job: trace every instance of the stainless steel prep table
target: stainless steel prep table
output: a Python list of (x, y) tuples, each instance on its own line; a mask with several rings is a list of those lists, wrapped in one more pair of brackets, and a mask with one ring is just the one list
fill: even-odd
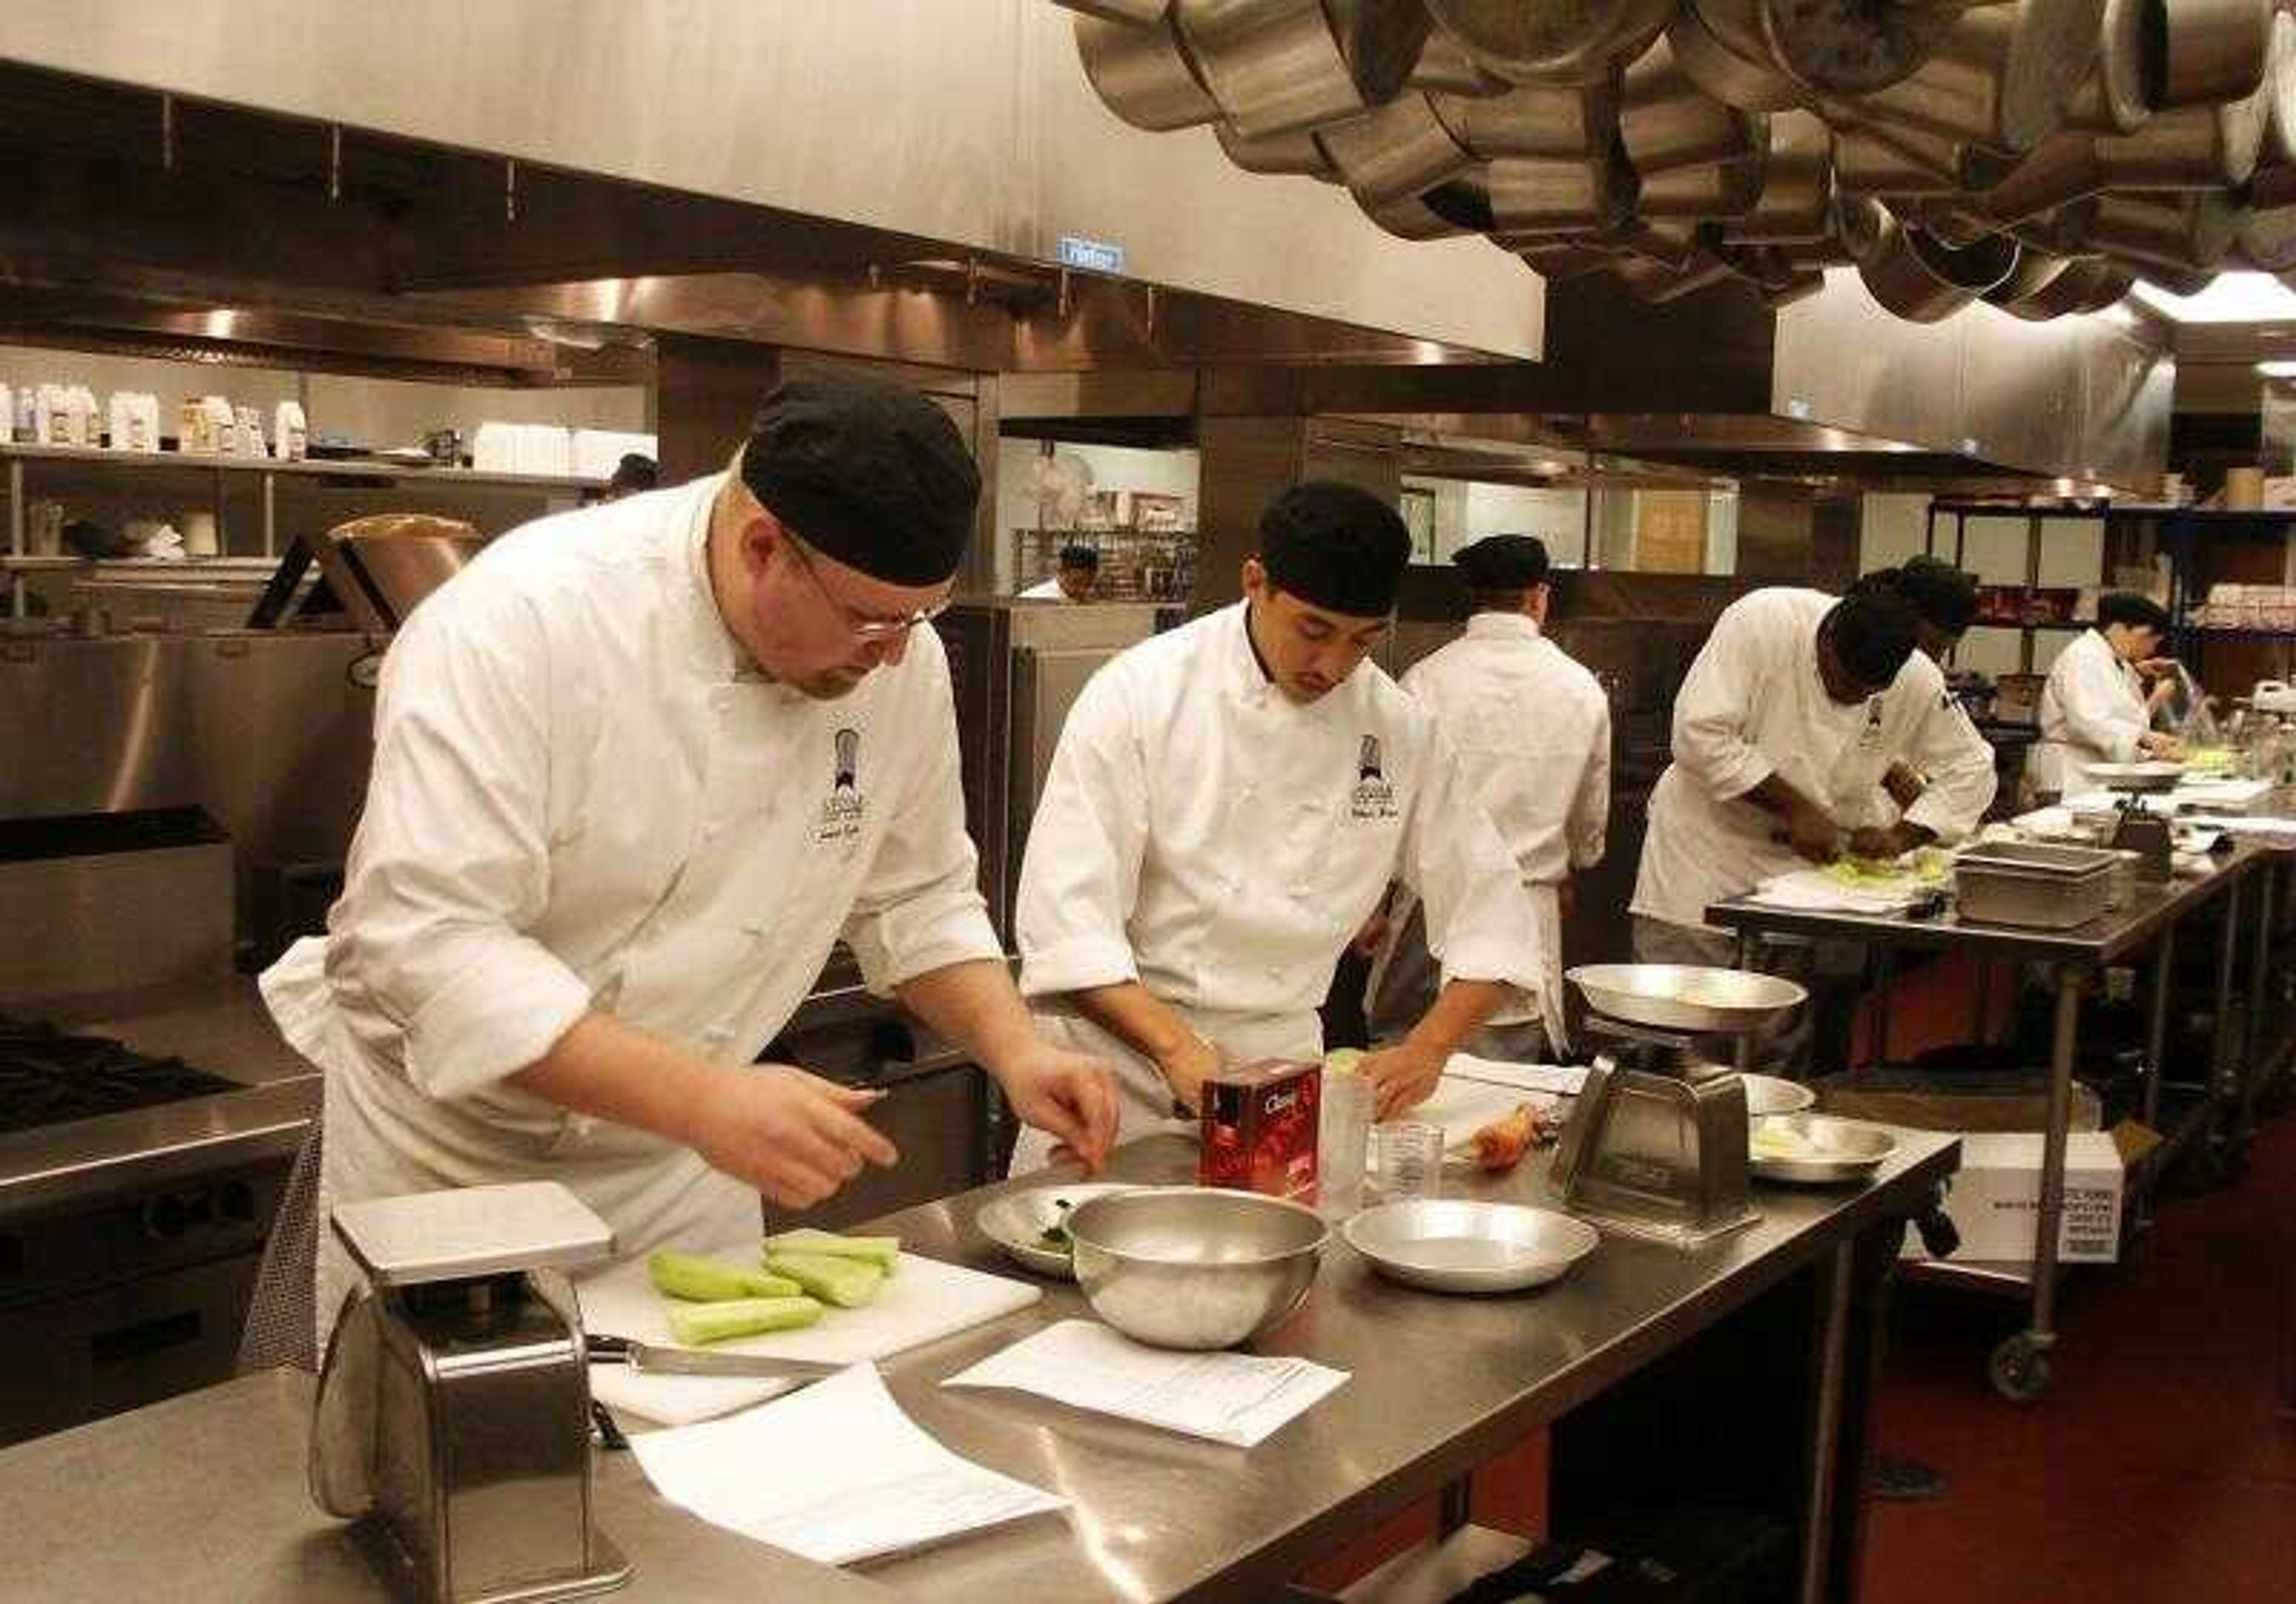
[[(1954, 1138), (1913, 1136), (1869, 1185), (1843, 1191), (1761, 1191), (1762, 1221), (1693, 1254), (1613, 1237), (1562, 1283), (1542, 1292), (1489, 1299), (1448, 1298), (1390, 1285), (1336, 1240), (1309, 1304), (1262, 1351), (1305, 1354), (1353, 1371), (1351, 1383), (1251, 1453), (1180, 1438), (1012, 1394), (943, 1390), (940, 1379), (1039, 1327), (1083, 1310), (1074, 1289), (1053, 1285), (1035, 1309), (890, 1362), (888, 1379), (906, 1411), (955, 1452), (1069, 1496), (1075, 1510), (838, 1578), (693, 1520), (652, 1498), (627, 1455), (602, 1456), (602, 1523), (638, 1566), (629, 1600), (931, 1599), (935, 1604), (1260, 1600), (1382, 1518), (1441, 1492), (1450, 1510), (1473, 1467), (1552, 1424), (1556, 1529), (1586, 1528), (1610, 1510), (1718, 1491), (1798, 1532), (1803, 1600), (1853, 1599), (1861, 1549), (1863, 1436), (1879, 1314), (1874, 1304), (1906, 1215), (1924, 1206), (1958, 1159)], [(302, 1485), (308, 1382), (273, 1371), (0, 1453), (0, 1497), (17, 1538), (0, 1549), (0, 1596), (26, 1604), (113, 1595), (309, 1604), (381, 1598), (342, 1532), (312, 1510)], [(992, 1187), (885, 1220), (918, 1253), (1009, 1269), (971, 1223)], [(1124, 1149), (1117, 1173), (1142, 1181), (1191, 1178), (1193, 1145), (1166, 1136)], [(1450, 1192), (1538, 1199), (1543, 1156), (1506, 1178), (1447, 1174)]]
[[(2266, 849), (2243, 839), (2217, 855), (2208, 875), (2161, 884), (2139, 883), (2124, 906), (2079, 928), (2052, 930), (1964, 921), (1952, 912), (1934, 918), (1829, 912), (1770, 907), (1741, 897), (1710, 906), (1708, 922), (1736, 932), (1741, 967), (1750, 963), (1754, 939), (1772, 935), (1858, 943), (1879, 949), (1956, 950), (1986, 961), (2034, 963), (2048, 970), (2055, 1002), (2034, 1263), (2029, 1272), (2014, 1264), (1966, 1267), (1947, 1263), (1939, 1272), (2030, 1289), (2028, 1328), (2004, 1340), (1992, 1355), (1991, 1376), (1997, 1389), (2014, 1401), (2028, 1401), (2046, 1391), (2051, 1379), (2065, 1164), (2081, 994), (2087, 977), (2157, 942), (2148, 1036), (2144, 1113), (2148, 1125), (2157, 1121), (2174, 947), (2178, 924), (2199, 908), (2221, 897), (2226, 910), (2217, 974), (2217, 1018), (2230, 1019), (2238, 960), (2242, 900), (2247, 883), (2275, 861)], [(2236, 1112), (2245, 1101), (2246, 1073), (2241, 1035), (2219, 1029), (2211, 1066), (2206, 1122), (2210, 1142), (2220, 1147), (2231, 1142)]]

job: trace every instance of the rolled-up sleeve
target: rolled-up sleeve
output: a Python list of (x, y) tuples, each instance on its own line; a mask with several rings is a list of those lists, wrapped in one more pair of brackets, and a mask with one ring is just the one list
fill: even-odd
[(1003, 958), (979, 888), (978, 852), (966, 831), (955, 724), (945, 659), (900, 740), (917, 741), (925, 756), (917, 765), (842, 931), (872, 991), (882, 995), (919, 977), (958, 962)]
[(1504, 982), (1535, 998), (1542, 988), (1545, 962), (1535, 913), (1521, 885), (1521, 870), (1467, 783), (1449, 741), (1430, 723), (1423, 778), (1412, 803), (1402, 843), (1402, 879), (1425, 905), (1429, 952), (1440, 960), (1443, 979)]
[(1677, 699), (1672, 724), (1672, 756), (1688, 777), (1718, 801), (1733, 800), (1757, 788), (1775, 772), (1775, 765), (1748, 736), (1748, 719), (1761, 688), (1759, 636), (1766, 620), (1752, 606), (1753, 597), (1724, 610), (1704, 648), (1698, 654)]
[(1906, 822), (1930, 830), (1939, 840), (1951, 844), (1974, 833), (1995, 798), (1998, 782), (1994, 751), (1949, 692), (1928, 699), (1913, 736), (1911, 755), (1915, 766), (1928, 778), (1927, 787), (1905, 814)]
[(1120, 671), (1103, 668), (1085, 685), (1064, 724), (1027, 844), (1015, 907), (1015, 933), (1022, 961), (1021, 991), (1030, 996), (1052, 995), (1138, 979), (1138, 967), (1128, 928), (1136, 904), (1148, 833), (1148, 776)]
[(548, 903), (546, 706), (552, 666), (542, 629), (515, 598), (492, 596), (475, 577), (458, 594), (437, 596), (411, 619), (390, 648), (378, 703), (373, 773), (340, 904), (332, 919), (326, 971), (338, 997), (394, 1021), (402, 1032), (404, 1072), (414, 1085), (436, 1099), (464, 1096), (537, 1061), (591, 1005), (589, 988), (557, 955), (526, 934)]

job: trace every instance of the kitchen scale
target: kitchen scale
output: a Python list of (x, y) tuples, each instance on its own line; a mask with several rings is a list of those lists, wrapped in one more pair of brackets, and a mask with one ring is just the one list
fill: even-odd
[(1613, 1230), (1689, 1248), (1751, 1224), (1759, 1216), (1751, 1199), (1749, 1077), (1709, 1055), (1716, 1037), (1743, 1044), (1807, 1002), (1803, 987), (1776, 977), (1697, 966), (1627, 964), (1584, 966), (1567, 974), (1592, 1009), (1586, 1029), (1607, 1044), (1587, 1073), (1561, 1139), (1549, 1179), (1567, 1208)]
[(610, 1228), (563, 1186), (545, 1181), (368, 1199), (335, 1208), (331, 1225), (370, 1283), (348, 1302), (329, 1341), (312, 1423), (310, 1472), (313, 1497), (328, 1512), (354, 1521), (392, 1596), (413, 1604), (539, 1604), (607, 1592), (628, 1581), (632, 1567), (593, 1522), (588, 1371), (580, 1314), (564, 1270), (607, 1257), (613, 1242)]

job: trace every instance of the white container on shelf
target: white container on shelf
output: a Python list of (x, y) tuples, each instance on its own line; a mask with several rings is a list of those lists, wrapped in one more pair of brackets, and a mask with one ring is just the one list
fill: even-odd
[(260, 411), (258, 407), (242, 405), (234, 407), (234, 423), (238, 454), (247, 457), (262, 458), (268, 456)]
[(213, 443), (209, 448), (211, 453), (226, 456), (239, 454), (237, 415), (231, 403), (224, 397), (210, 395), (201, 398), (201, 405), (209, 421), (209, 432)]
[(299, 401), (290, 399), (279, 403), (275, 410), (273, 449), (274, 454), (283, 461), (299, 461), (307, 458), (308, 443), (308, 421)]
[(40, 438), (37, 418), (37, 387), (27, 385), (15, 393), (10, 421), (10, 430), (12, 439), (19, 444), (33, 444)]
[(474, 470), (480, 472), (503, 473), (517, 471), (519, 433), (517, 426), (496, 421), (483, 421), (479, 424), (473, 438), (472, 454)]

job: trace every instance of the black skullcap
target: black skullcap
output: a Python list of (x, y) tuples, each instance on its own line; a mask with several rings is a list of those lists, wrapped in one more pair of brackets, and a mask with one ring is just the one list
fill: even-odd
[(1101, 556), (1095, 547), (1079, 544), (1072, 544), (1062, 547), (1059, 554), (1059, 566), (1065, 569), (1079, 569), (1097, 571)]
[(1910, 605), (1892, 588), (1879, 585), (1855, 590), (1837, 602), (1825, 619), (1835, 654), (1847, 672), (1869, 692), (1877, 693), (1890, 687), (1917, 646), (1916, 616)]
[(1911, 607), (1919, 618), (1945, 634), (1956, 638), (1964, 634), (1975, 619), (1978, 603), (1978, 584), (1972, 577), (1938, 558), (1917, 554), (1899, 568), (1877, 570), (1858, 579), (1851, 593), (1885, 591), (1897, 594)]
[(641, 453), (627, 453), (620, 457), (610, 479), (610, 484), (615, 487), (634, 492), (652, 491), (659, 486), (659, 468), (654, 459)]
[(2151, 628), (2164, 634), (2169, 630), (2171, 620), (2167, 610), (2149, 597), (2133, 593), (2115, 593), (2102, 596), (2098, 601), (2097, 621), (2100, 629), (2117, 624), (2140, 628)]
[(939, 584), (956, 573), (971, 536), (980, 480), (955, 425), (933, 403), (898, 382), (856, 372), (831, 371), (789, 378), (767, 396), (740, 461), (742, 481), (759, 502), (808, 545), (882, 582), (912, 587)]
[(1329, 481), (1309, 481), (1292, 487), (1267, 508), (1261, 517), (1259, 557), (1274, 585), (1314, 606), (1348, 617), (1379, 618), (1392, 612), (1411, 549), (1411, 537), (1398, 511), (1382, 499), (1355, 487)]
[(1544, 543), (1534, 536), (1500, 535), (1482, 538), (1456, 552), (1453, 561), (1470, 586), (1480, 591), (1526, 591), (1548, 582), (1550, 558)]

